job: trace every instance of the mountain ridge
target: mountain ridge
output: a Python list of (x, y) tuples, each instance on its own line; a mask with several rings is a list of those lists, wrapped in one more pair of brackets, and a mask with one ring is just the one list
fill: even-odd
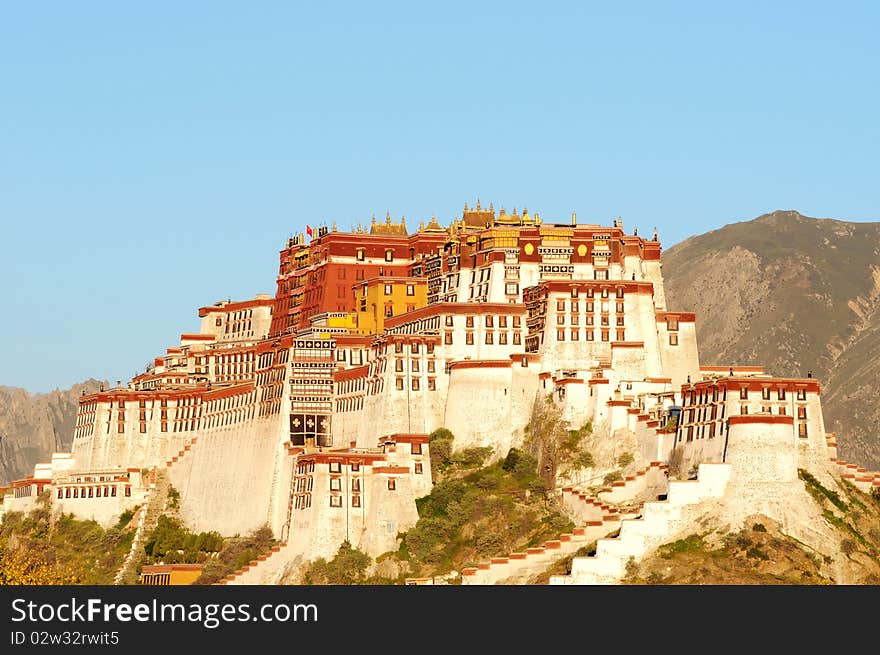
[(880, 372), (874, 353), (880, 352), (880, 222), (856, 222), (805, 216), (794, 210), (777, 210), (748, 221), (737, 222), (687, 239), (669, 248), (662, 256), (664, 281), (670, 311), (695, 311), (702, 364), (760, 364), (771, 374), (802, 377), (811, 372), (822, 381), (826, 430), (837, 433), (842, 457), (870, 468), (880, 468), (880, 411), (873, 400), (880, 389), (876, 380)]
[(107, 382), (89, 379), (63, 390), (58, 389), (45, 393), (34, 393), (22, 388), (0, 385), (0, 485), (7, 485), (10, 481), (32, 475), (34, 464), (48, 460), (52, 452), (69, 452), (72, 444), (79, 397), (109, 386)]

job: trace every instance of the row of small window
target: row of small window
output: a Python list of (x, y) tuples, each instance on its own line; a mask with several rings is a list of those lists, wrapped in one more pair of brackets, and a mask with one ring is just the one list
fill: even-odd
[[(361, 280), (365, 279), (365, 272), (363, 268), (359, 267), (355, 269), (355, 280)], [(339, 279), (346, 279), (346, 268), (342, 267), (337, 270)], [(288, 291), (290, 290), (286, 289)]]
[(335, 401), (335, 408), (337, 412), (359, 411), (363, 409), (363, 404), (364, 400), (363, 397), (355, 397), (357, 398), (339, 399)]
[[(502, 331), (498, 331), (498, 345), (508, 345), (508, 332)], [(485, 344), (491, 345), (495, 345), (495, 333), (490, 331), (486, 331), (484, 339)], [(465, 345), (474, 345), (475, 341), (473, 332), (469, 331), (465, 333)], [(448, 331), (444, 333), (444, 345), (453, 345), (453, 332)], [(517, 331), (512, 333), (512, 345), (520, 345), (521, 341), (521, 333)]]
[[(573, 328), (567, 331), (565, 329), (557, 329), (557, 341), (566, 341), (566, 331), (570, 341), (579, 341), (581, 330), (577, 328)], [(585, 341), (595, 341), (595, 330), (584, 330)], [(600, 330), (600, 340), (606, 342), (610, 339), (609, 330)], [(625, 341), (625, 330), (616, 330), (616, 341)]]
[[(57, 493), (57, 499), (68, 498), (117, 497), (117, 490), (116, 486), (100, 486), (98, 487), (74, 487), (58, 488)], [(126, 486), (124, 492), (125, 497), (131, 497), (131, 488)]]
[[(495, 315), (484, 315), (484, 327), (495, 327)], [(503, 328), (508, 327), (508, 316), (502, 315), (498, 317), (498, 327)], [(475, 320), (473, 315), (469, 315), (465, 317), (465, 327), (470, 328), (475, 327)], [(521, 326), (521, 316), (511, 316), (512, 327), (516, 328)], [(452, 314), (445, 317), (445, 326), (452, 327), (454, 323)]]
[(489, 287), (488, 282), (487, 284), (479, 285), (470, 288), (470, 298), (477, 298), (484, 297), (488, 295)]
[[(571, 300), (568, 306), (571, 313), (576, 314), (580, 313), (580, 302), (577, 300)], [(584, 302), (585, 312), (595, 312), (595, 301), (588, 300)], [(616, 313), (624, 313), (625, 306), (623, 301), (616, 301), (614, 304)], [(565, 312), (567, 305), (566, 300), (557, 300), (557, 312)], [(609, 312), (609, 302), (602, 302), (600, 308), (602, 312)]]
[[(801, 388), (796, 390), (796, 396), (797, 400), (806, 400), (806, 388)], [(777, 400), (786, 400), (786, 390), (783, 386), (777, 389)], [(762, 387), (762, 399), (769, 400), (771, 396), (771, 387)], [(740, 390), (740, 399), (748, 399), (749, 395), (749, 391), (748, 387), (742, 387)]]
[[(364, 351), (357, 349), (351, 350), (350, 363), (353, 366), (363, 365), (366, 358)], [(349, 359), (348, 354), (349, 351), (342, 349), (336, 349), (336, 360), (343, 363)]]
[[(420, 384), (420, 378), (414, 376), (411, 380), (411, 390), (418, 391), (421, 389)], [(433, 378), (428, 378), (427, 383), (427, 390), (432, 391), (436, 391), (436, 380)], [(405, 386), (404, 378), (400, 377), (396, 377), (396, 390), (404, 390)]]
[[(420, 342), (414, 342), (410, 344), (410, 354), (420, 354)], [(394, 343), (394, 353), (402, 353), (404, 350), (404, 344), (401, 340)], [(435, 346), (430, 342), (425, 344), (425, 350), (427, 354), (433, 354)]]
[[(600, 298), (610, 298), (610, 291), (607, 287), (603, 287), (600, 291)], [(625, 293), (622, 287), (615, 288), (615, 297), (621, 299), (625, 297)], [(587, 288), (584, 295), (588, 298), (594, 298), (596, 289), (591, 288)], [(578, 298), (580, 294), (579, 288), (575, 287), (572, 287), (570, 293), (571, 298)], [(564, 302), (563, 300), (558, 302)]]
[[(608, 326), (610, 321), (608, 314), (602, 314), (600, 317), (600, 325), (604, 326)], [(566, 314), (557, 314), (557, 325), (566, 325)], [(578, 325), (580, 322), (578, 314), (570, 314), (570, 325)], [(594, 325), (594, 316), (591, 314), (585, 314), (585, 324), (588, 326)], [(625, 323), (625, 318), (622, 314), (615, 317), (615, 324), (622, 327)]]
[[(798, 420), (807, 420), (807, 410), (806, 406), (799, 406), (796, 413)], [(772, 414), (773, 410), (772, 406), (764, 405), (760, 408), (762, 413)], [(740, 409), (740, 413), (747, 416), (749, 405), (741, 405)], [(787, 408), (781, 405), (778, 409), (778, 415), (787, 415)]]
[(706, 437), (710, 439), (714, 438), (715, 434), (715, 429), (716, 423), (712, 422), (704, 425), (688, 427), (686, 433), (686, 440), (689, 442), (694, 440), (694, 434), (696, 430), (696, 439), (702, 439)]
[[(406, 296), (415, 296), (415, 284), (406, 284)], [(384, 296), (391, 296), (393, 293), (393, 284), (384, 284)], [(363, 294), (366, 295), (366, 288), (364, 288)]]
[[(395, 358), (395, 372), (404, 372), (404, 360), (401, 358)], [(420, 360), (416, 359), (411, 360), (411, 372), (420, 372)], [(435, 372), (435, 360), (429, 359), (427, 362), (427, 372), (431, 373)]]
[[(365, 261), (365, 248), (358, 248), (356, 251), (356, 261)], [(392, 262), (394, 258), (394, 251), (390, 249), (385, 250), (384, 258), (386, 262)]]
[[(484, 268), (480, 268), (479, 271), (480, 274), (479, 281), (480, 282), (488, 281), (491, 277), (491, 267), (486, 267)], [(471, 285), (477, 282), (476, 278), (477, 270), (472, 270), (471, 279)]]

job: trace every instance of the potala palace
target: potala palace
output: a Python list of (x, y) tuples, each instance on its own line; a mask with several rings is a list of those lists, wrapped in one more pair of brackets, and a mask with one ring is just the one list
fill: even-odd
[[(417, 522), (416, 500), (432, 490), (428, 434), (443, 426), (455, 434), (455, 449), (489, 445), (496, 460), (522, 444), (535, 401), (550, 396), (572, 428), (591, 422), (598, 453), (632, 452), (636, 457), (623, 479), (590, 493), (587, 476), (558, 479), (557, 494), (578, 528), (540, 546), (460, 571), (463, 583), (492, 584), (544, 565), (597, 539), (596, 556), (575, 558), (570, 575), (551, 578), (551, 584), (615, 583), (628, 561), (688, 530), (705, 513), (723, 514), (732, 524), (757, 511), (774, 517), (806, 544), (823, 540), (821, 520), (810, 516), (797, 469), (805, 469), (821, 480), (844, 477), (863, 490), (880, 486), (880, 475), (837, 460), (834, 436), (825, 433), (818, 379), (777, 378), (758, 367), (700, 365), (693, 313), (666, 310), (659, 239), (626, 232), (619, 218), (608, 225), (545, 221), (537, 214), (482, 207), (478, 201), (445, 227), (432, 218), (413, 231), (389, 217), (342, 233), (332, 224), (290, 238), (281, 251), (275, 294), (199, 307), (200, 331), (185, 334), (131, 381), (81, 398), (71, 453), (56, 453), (31, 476), (4, 489), (0, 513), (28, 510), (47, 489), (54, 507), (111, 526), (126, 509), (139, 508), (137, 544), (149, 526), (148, 509), (163, 504), (170, 484), (179, 494), (179, 515), (190, 528), (234, 536), (268, 524), (281, 545), (223, 583), (275, 583), (296, 563), (333, 555), (344, 540), (374, 556), (397, 548), (397, 535)], [(670, 475), (673, 460), (682, 475)]]

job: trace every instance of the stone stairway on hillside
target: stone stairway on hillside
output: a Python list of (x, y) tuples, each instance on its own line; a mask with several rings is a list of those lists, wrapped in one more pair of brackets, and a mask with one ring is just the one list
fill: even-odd
[(549, 584), (617, 584), (626, 572), (626, 563), (632, 557), (637, 559), (655, 547), (666, 542), (690, 526), (696, 509), (702, 501), (722, 497), (730, 475), (730, 464), (705, 464), (700, 464), (697, 480), (670, 480), (666, 500), (648, 501), (643, 504), (641, 514), (636, 518), (629, 518), (621, 521), (620, 531), (617, 537), (598, 539), (595, 556), (574, 558), (570, 575), (564, 576), (552, 576)]
[(876, 489), (880, 489), (880, 472), (874, 471), (868, 471), (866, 468), (840, 460), (837, 455), (837, 442), (835, 433), (830, 433), (826, 435), (826, 446), (828, 450), (829, 460), (836, 468), (842, 479), (846, 480), (865, 493), (870, 493)]
[(533, 576), (543, 572), (558, 560), (573, 554), (583, 547), (619, 529), (622, 514), (610, 513), (601, 518), (593, 520), (573, 529), (571, 533), (564, 533), (557, 539), (545, 541), (542, 545), (515, 552), (503, 557), (495, 557), (474, 567), (463, 568), (461, 572), (461, 584), (468, 585), (524, 584)]
[(166, 509), (170, 484), (167, 470), (156, 468), (151, 472), (154, 478), (144, 502), (139, 509), (137, 528), (129, 552), (115, 576), (113, 581), (114, 585), (126, 584), (125, 581), (135, 577), (137, 564), (145, 555), (143, 544), (145, 537), (150, 534), (157, 524), (159, 517)]
[(168, 470), (184, 458), (191, 450), (193, 446), (197, 441), (197, 437), (194, 437), (189, 440), (179, 452), (166, 461), (165, 466)]
[(665, 497), (668, 487), (667, 466), (656, 460), (632, 475), (592, 491), (574, 486), (568, 486), (561, 489), (563, 508), (577, 526), (572, 532), (560, 535), (558, 539), (550, 540), (538, 547), (530, 548), (501, 557), (495, 557), (474, 567), (467, 567), (460, 572), (463, 585), (523, 584), (531, 577), (544, 571), (555, 562), (573, 554), (586, 545), (603, 538), (619, 530), (623, 521), (640, 516), (644, 500)]
[(214, 584), (221, 585), (247, 585), (276, 584), (289, 561), (288, 542), (282, 542), (242, 567)]

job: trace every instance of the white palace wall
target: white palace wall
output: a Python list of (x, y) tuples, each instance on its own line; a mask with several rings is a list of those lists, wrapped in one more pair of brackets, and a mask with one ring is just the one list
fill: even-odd
[(278, 444), (288, 440), (287, 418), (282, 414), (200, 431), (190, 451), (170, 469), (170, 482), (180, 494), (180, 516), (193, 531), (217, 531), (226, 536), (246, 533), (267, 524), (277, 523), (277, 517), (268, 514), (273, 494), (273, 483)]

